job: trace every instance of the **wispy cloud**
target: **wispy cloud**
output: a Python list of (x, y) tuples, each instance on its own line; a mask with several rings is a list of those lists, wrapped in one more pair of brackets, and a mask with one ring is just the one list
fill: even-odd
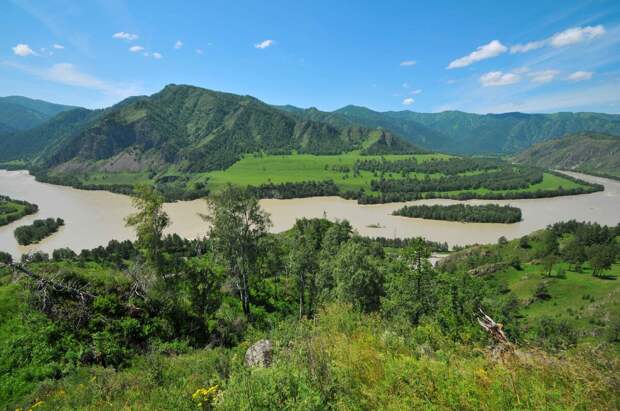
[(53, 48), (59, 50), (61, 50), (65, 48), (64, 46), (56, 43), (52, 45)]
[(135, 46), (133, 46), (128, 49), (131, 52), (135, 53), (140, 52), (144, 50), (144, 47), (137, 45)]
[(518, 44), (511, 46), (510, 51), (511, 54), (524, 53), (544, 47), (546, 43), (545, 41), (533, 41), (523, 44)]
[(416, 65), (418, 63), (414, 60), (403, 60), (405, 61), (401, 61), (400, 66), (404, 67), (408, 67)]
[(114, 33), (112, 37), (116, 39), (131, 41), (137, 40), (140, 37), (136, 34), (124, 32), (116, 32), (118, 33)]
[(604, 35), (606, 31), (603, 25), (598, 25), (596, 26), (574, 27), (557, 33), (546, 39), (533, 41), (523, 44), (519, 44), (513, 45), (510, 49), (511, 54), (523, 53), (549, 46), (556, 48), (564, 47), (582, 42), (591, 40)]
[(39, 68), (12, 62), (3, 61), (1, 64), (20, 70), (41, 79), (52, 82), (65, 85), (89, 89), (99, 91), (107, 95), (122, 98), (137, 94), (138, 90), (136, 86), (132, 84), (124, 84), (108, 82), (81, 71), (74, 65), (70, 63), (61, 63), (55, 64), (47, 68)]
[(196, 49), (195, 52), (200, 55), (204, 54), (204, 50), (202, 49)]
[(573, 110), (577, 109), (582, 110), (593, 109), (600, 110), (604, 105), (617, 103), (620, 92), (620, 82), (615, 82), (578, 90), (567, 90), (551, 94), (547, 93), (543, 95), (531, 96), (526, 97), (519, 100), (506, 103), (502, 103), (484, 107), (472, 108), (472, 111), (485, 113), (490, 112), (496, 113), (517, 111), (534, 113), (535, 112), (552, 112), (564, 110)]
[(183, 42), (179, 40), (177, 40), (174, 45), (174, 49), (179, 49), (183, 47)]
[(551, 37), (550, 44), (554, 47), (563, 47), (602, 36), (605, 32), (604, 26), (600, 25), (595, 26), (591, 26), (571, 28), (559, 33), (557, 33)]
[(158, 52), (153, 52), (152, 55), (153, 58), (158, 59), (162, 59), (163, 57), (163, 55)]
[(412, 90), (408, 93), (411, 95), (417, 95), (422, 93), (422, 90), (420, 89), (414, 89), (416, 90)]
[(457, 59), (451, 62), (447, 67), (449, 69), (460, 68), (468, 66), (476, 62), (498, 56), (509, 49), (498, 40), (494, 40), (489, 43), (478, 47), (475, 51), (472, 52), (468, 55)]
[(415, 100), (413, 98), (409, 97), (407, 98), (405, 98), (402, 102), (403, 105), (409, 106), (415, 103)]
[(590, 80), (593, 76), (594, 72), (582, 71), (577, 71), (569, 75), (567, 79), (573, 81), (579, 81)]
[(26, 44), (20, 43), (13, 47), (12, 48), (14, 54), (21, 57), (25, 57), (30, 55), (34, 55), (36, 54), (31, 48), (28, 44)]
[(544, 71), (532, 72), (528, 74), (528, 75), (533, 83), (542, 84), (550, 82), (554, 80), (556, 76), (560, 73), (558, 70), (542, 70)]
[(270, 39), (268, 39), (254, 45), (255, 48), (260, 49), (265, 49), (273, 45), (274, 45), (275, 41)]
[(484, 87), (501, 86), (509, 85), (514, 84), (520, 81), (520, 76), (514, 73), (505, 73), (501, 71), (496, 71), (483, 74), (479, 79), (480, 84)]

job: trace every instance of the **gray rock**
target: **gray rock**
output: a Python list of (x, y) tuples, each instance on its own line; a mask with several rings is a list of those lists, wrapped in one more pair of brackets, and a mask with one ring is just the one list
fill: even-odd
[(272, 360), (272, 355), (273, 347), (271, 341), (267, 340), (260, 340), (255, 343), (246, 351), (245, 358), (245, 362), (246, 366), (251, 367), (270, 367)]

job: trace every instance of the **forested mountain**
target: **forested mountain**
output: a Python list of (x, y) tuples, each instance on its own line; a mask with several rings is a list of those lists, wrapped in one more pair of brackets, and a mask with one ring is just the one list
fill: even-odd
[(518, 154), (515, 158), (516, 162), (549, 168), (573, 170), (596, 174), (602, 174), (620, 177), (620, 137), (601, 133), (582, 133), (568, 136), (562, 139), (555, 139), (535, 145)]
[(18, 132), (13, 132), (1, 138), (3, 148), (0, 152), (0, 161), (20, 159), (31, 159), (47, 149), (51, 150), (62, 138), (68, 136), (86, 126), (88, 122), (94, 120), (103, 110), (96, 110), (93, 111), (81, 108), (78, 108), (62, 112), (44, 123), (37, 126), (31, 129)]
[(19, 96), (9, 96), (7, 97), (0, 97), (0, 136), (4, 135), (17, 131), (30, 129), (39, 125), (61, 112), (76, 108), (74, 107), (51, 103)]
[(620, 115), (596, 113), (565, 113), (543, 114), (510, 113), (481, 115), (456, 111), (448, 111), (437, 113), (418, 113), (410, 111), (399, 111), (377, 112), (364, 107), (350, 105), (332, 112), (321, 112), (314, 108), (304, 110), (291, 106), (280, 106), (279, 108), (304, 118), (320, 118), (331, 123), (358, 124), (368, 127), (382, 127), (412, 142), (428, 149), (467, 154), (512, 153), (517, 152), (541, 141), (561, 137), (567, 134), (589, 131), (620, 134)]
[[(387, 131), (358, 126), (335, 125), (294, 116), (283, 112), (252, 97), (219, 92), (186, 85), (168, 85), (160, 92), (148, 97), (133, 97), (99, 113), (70, 113), (78, 117), (72, 127), (63, 119), (55, 119), (61, 126), (55, 128), (62, 137), (52, 139), (55, 143), (46, 149), (36, 161), (37, 165), (46, 168), (54, 168), (59, 171), (98, 169), (109, 171), (156, 169), (173, 163), (185, 171), (206, 171), (226, 168), (239, 159), (243, 154), (262, 151), (269, 153), (288, 153), (295, 151), (302, 153), (331, 154), (358, 149), (373, 152), (420, 152), (417, 147), (392, 135)], [(41, 141), (45, 130), (38, 130), (31, 139)]]

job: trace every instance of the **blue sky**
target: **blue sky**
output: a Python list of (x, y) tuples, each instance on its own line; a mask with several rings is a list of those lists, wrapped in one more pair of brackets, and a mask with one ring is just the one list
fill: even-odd
[(14, 0), (0, 2), (0, 95), (20, 95), (93, 108), (111, 105), (130, 95), (155, 93), (168, 83), (188, 84), (257, 97), (267, 102), (333, 110), (348, 104), (362, 105), (377, 110), (409, 110), (425, 112), (460, 110), (480, 113), (518, 111), (530, 112), (591, 111), (620, 113), (620, 1), (419, 1), (136, 1), (110, 0), (88, 1), (49, 0), (41, 1)]

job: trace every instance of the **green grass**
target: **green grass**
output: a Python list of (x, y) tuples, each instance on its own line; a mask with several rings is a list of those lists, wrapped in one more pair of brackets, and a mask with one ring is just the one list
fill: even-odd
[[(596, 321), (603, 319), (620, 321), (620, 264), (616, 264), (609, 270), (605, 272), (607, 278), (599, 278), (592, 276), (591, 271), (587, 266), (580, 272), (571, 271), (566, 263), (555, 265), (553, 270), (555, 274), (559, 268), (565, 269), (565, 278), (560, 278), (555, 275), (546, 277), (542, 266), (535, 264), (524, 265), (523, 270), (519, 271), (511, 268), (499, 276), (507, 281), (509, 287), (521, 301), (527, 302), (522, 311), (528, 323), (532, 323), (545, 316), (568, 321), (578, 329), (596, 331)], [(544, 282), (552, 299), (546, 300), (541, 300), (533, 298), (537, 286)]]
[[(352, 168), (356, 161), (362, 159), (378, 159), (382, 156), (364, 156), (353, 153), (339, 155), (327, 156), (321, 156), (301, 154), (295, 155), (285, 155), (247, 156), (226, 170), (208, 173), (206, 175), (209, 179), (209, 185), (213, 190), (217, 190), (229, 183), (236, 185), (259, 185), (267, 183), (276, 183), (311, 181), (321, 181), (331, 179), (344, 190), (356, 190), (360, 188), (370, 189), (370, 181), (374, 178), (373, 173), (366, 171), (361, 171), (359, 176), (353, 178), (352, 173), (344, 174), (331, 168), (335, 166), (347, 166)], [(420, 154), (414, 156), (418, 161), (423, 162), (433, 159), (442, 159), (451, 157), (444, 154)], [(390, 155), (384, 157), (390, 160), (410, 159), (411, 155)]]
[[(357, 152), (345, 153), (347, 154), (321, 156), (305, 154), (279, 155), (248, 155), (225, 170), (185, 175), (189, 178), (187, 182), (188, 187), (192, 184), (198, 182), (206, 183), (210, 191), (216, 192), (228, 184), (244, 186), (250, 185), (255, 186), (270, 183), (277, 184), (291, 182), (317, 181), (332, 180), (344, 191), (364, 189), (367, 193), (373, 193), (369, 183), (378, 177), (369, 171), (360, 171), (359, 175), (353, 176), (352, 171), (344, 173), (334, 168), (341, 167), (353, 167), (356, 161), (363, 159), (374, 159), (385, 158), (392, 161), (414, 157), (420, 162), (448, 158), (452, 156), (445, 154), (391, 155), (381, 156), (363, 156)], [(118, 184), (129, 185), (152, 182), (147, 172), (133, 173), (129, 172), (107, 173), (98, 172), (81, 176), (82, 183), (95, 185)], [(551, 190), (561, 187), (568, 189), (579, 187), (580, 184), (549, 173), (544, 173), (542, 182), (533, 185), (523, 190), (510, 190), (511, 193)], [(184, 174), (172, 167), (159, 175), (180, 176)], [(488, 189), (466, 190), (480, 195), (494, 192)], [(411, 177), (425, 177), (424, 173), (410, 173)], [(473, 171), (462, 174), (471, 175), (489, 171)], [(388, 174), (387, 178), (399, 178), (399, 174)], [(439, 178), (442, 174), (431, 174), (430, 178)], [(449, 195), (458, 195), (459, 191), (445, 193)]]
[[(153, 410), (160, 409), (261, 410), (278, 409), (301, 410), (321, 410), (330, 405), (335, 409), (384, 409), (388, 410), (425, 409), (491, 410), (500, 409), (613, 409), (618, 404), (611, 377), (617, 370), (617, 363), (609, 361), (607, 367), (596, 367), (607, 358), (603, 352), (566, 353), (563, 357), (553, 357), (537, 352), (526, 352), (498, 361), (480, 347), (458, 344), (440, 335), (434, 326), (424, 326), (400, 334), (387, 326), (376, 316), (357, 314), (345, 306), (328, 306), (314, 321), (283, 323), (267, 335), (252, 335), (238, 347), (231, 349), (205, 349), (179, 355), (152, 354), (135, 360), (132, 367), (122, 370), (86, 367), (60, 381), (50, 381), (16, 405), (26, 409), (34, 405), (43, 410), (107, 410), (130, 409)], [(269, 368), (247, 369), (243, 364), (243, 353), (251, 343), (266, 336), (274, 342), (273, 365)], [(202, 408), (191, 398), (195, 390), (216, 386), (218, 394), (210, 406)]]

